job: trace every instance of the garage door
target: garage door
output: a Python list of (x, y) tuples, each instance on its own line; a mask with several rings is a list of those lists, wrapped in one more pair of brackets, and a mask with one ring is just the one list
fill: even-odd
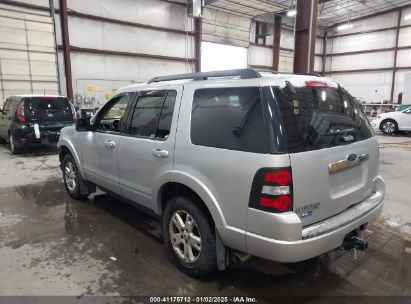
[(204, 41), (221, 44), (225, 44), (242, 47), (249, 47), (249, 37), (250, 19), (234, 14), (232, 14), (219, 10), (204, 8), (203, 28), (202, 39)]
[(8, 5), (0, 4), (0, 104), (2, 105), (8, 96), (18, 94), (58, 94), (59, 89), (57, 67), (54, 30), (52, 19), (47, 11), (28, 9)]

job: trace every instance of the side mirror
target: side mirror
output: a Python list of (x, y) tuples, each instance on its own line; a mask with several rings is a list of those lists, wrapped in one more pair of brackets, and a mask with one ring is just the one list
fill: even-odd
[(92, 127), (90, 123), (90, 118), (78, 118), (76, 122), (76, 123), (75, 127), (76, 131), (80, 132), (91, 131), (92, 129)]

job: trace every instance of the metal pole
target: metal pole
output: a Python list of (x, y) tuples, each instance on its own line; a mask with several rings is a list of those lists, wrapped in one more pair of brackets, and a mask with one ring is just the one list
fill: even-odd
[(6, 99), (4, 86), (3, 79), (2, 67), (1, 62), (1, 57), (0, 60), (0, 87), (2, 98), (1, 102), (1, 106), (3, 107), (5, 99)]
[(55, 19), (55, 13), (54, 2), (53, 0), (49, 0), (50, 13), (52, 20), (53, 23), (54, 39), (55, 48), (56, 64), (57, 81), (58, 85), (58, 94), (61, 95), (60, 73), (59, 64), (58, 53), (57, 38), (56, 34), (57, 30)]
[(326, 30), (324, 33), (322, 49), (322, 68), (321, 75), (324, 76), (325, 76), (326, 66), (326, 57), (327, 47), (328, 37), (328, 33)]
[(297, 0), (297, 10), (295, 30), (294, 64), (294, 73), (313, 73), (314, 69), (315, 51), (317, 20), (317, 9), (319, 0)]
[(392, 72), (392, 81), (391, 88), (390, 101), (393, 102), (394, 96), (395, 85), (396, 75), (397, 65), (398, 47), (400, 30), (402, 15), (402, 9), (399, 9), (398, 14), (398, 18), (396, 30), (396, 39), (394, 51), (394, 60)]
[(274, 20), (274, 28), (273, 53), (273, 57), (272, 70), (278, 72), (279, 68), (280, 49), (281, 29), (282, 21), (282, 17), (278, 15), (275, 15)]
[(201, 72), (201, 52), (202, 32), (202, 19), (200, 18), (195, 18), (194, 29), (194, 33), (195, 53), (194, 55), (195, 59), (195, 72)]
[(28, 21), (24, 20), (24, 24), (26, 43), (26, 47), (27, 55), (28, 67), (29, 75), (30, 91), (32, 95), (33, 93), (33, 81), (31, 64), (30, 55), (30, 49), (28, 39), (28, 33), (27, 22)]
[(73, 101), (73, 92), (72, 79), (71, 62), (70, 51), (69, 34), (68, 27), (67, 4), (67, 0), (60, 0), (60, 16), (61, 22), (62, 38), (64, 59), (65, 73), (66, 83), (67, 97)]

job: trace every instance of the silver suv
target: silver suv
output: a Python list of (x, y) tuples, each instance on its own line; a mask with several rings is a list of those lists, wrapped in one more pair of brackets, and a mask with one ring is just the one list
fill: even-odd
[(360, 235), (368, 224), (377, 219), (382, 209), (385, 190), (384, 180), (379, 176), (379, 152), (377, 140), (361, 107), (349, 93), (337, 84), (314, 75), (263, 74), (250, 69), (156, 77), (145, 84), (131, 85), (120, 90), (90, 119), (79, 119), (75, 126), (63, 128), (58, 144), (62, 171), (67, 192), (75, 199), (81, 199), (95, 191), (96, 187), (123, 198), (127, 202), (144, 207), (162, 218), (164, 239), (167, 254), (180, 270), (192, 276), (204, 276), (217, 269), (224, 269), (231, 262), (242, 261), (252, 255), (279, 262), (297, 262), (321, 255), (337, 248), (364, 250), (368, 243)]

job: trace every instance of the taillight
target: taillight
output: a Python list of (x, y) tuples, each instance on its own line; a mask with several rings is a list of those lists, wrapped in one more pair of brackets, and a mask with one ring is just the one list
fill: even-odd
[(24, 100), (19, 103), (16, 113), (16, 116), (17, 120), (23, 123), (25, 122), (24, 106), (25, 102)]
[(255, 175), (250, 196), (249, 207), (265, 211), (277, 213), (292, 211), (293, 207), (292, 186), (292, 179), (291, 168), (262, 168)]
[(291, 199), (289, 195), (284, 195), (276, 198), (268, 198), (264, 197), (260, 198), (260, 206), (264, 206), (266, 207), (273, 208), (281, 212), (289, 211), (291, 209), (289, 209), (291, 205)]
[(283, 169), (273, 172), (267, 172), (264, 176), (264, 181), (268, 183), (277, 183), (282, 186), (288, 185), (290, 183), (291, 179), (291, 174), (289, 170), (287, 169)]
[(305, 84), (306, 87), (311, 88), (327, 88), (329, 87), (327, 83), (319, 81), (306, 81)]

